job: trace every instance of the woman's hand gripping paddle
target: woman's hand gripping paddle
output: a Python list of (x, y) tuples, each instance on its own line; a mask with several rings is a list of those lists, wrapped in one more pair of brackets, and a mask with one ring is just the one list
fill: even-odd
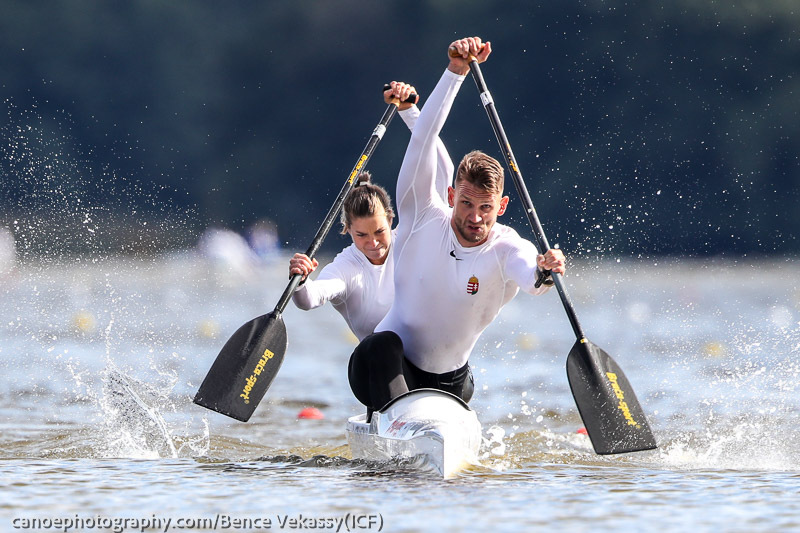
[[(194, 399), (196, 404), (241, 421), (248, 421), (274, 379), (283, 361), (288, 344), (287, 334), (282, 315), (291, 297), (301, 280), (301, 274), (295, 274), (272, 312), (258, 317), (241, 326), (230, 338), (223, 347), (201, 385)], [(306, 254), (309, 258), (313, 258), (338, 215), (346, 196), (355, 185), (358, 174), (364, 169), (385, 132), (398, 107), (398, 103), (390, 103), (387, 108), (324, 220)], [(413, 93), (406, 101), (416, 101), (417, 96)]]
[[(560, 274), (553, 273), (553, 279), (577, 339), (567, 358), (567, 376), (574, 398), (592, 444), (597, 454), (613, 454), (654, 449), (657, 445), (642, 408), (622, 370), (609, 355), (586, 338), (579, 323)], [(489, 118), (536, 238), (537, 245), (542, 253), (550, 248), (497, 113), (491, 96), (484, 81), (478, 62), (473, 56), (469, 63), (470, 71), (479, 90), (481, 99)], [(458, 57), (458, 52), (451, 48), (450, 54)]]

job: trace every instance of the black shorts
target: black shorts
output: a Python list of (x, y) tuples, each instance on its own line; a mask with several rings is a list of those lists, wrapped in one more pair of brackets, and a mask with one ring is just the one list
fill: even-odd
[(351, 356), (348, 371), (349, 382), (352, 390), (358, 400), (372, 410), (379, 410), (391, 400), (411, 390), (422, 388), (434, 388), (454, 394), (468, 403), (474, 393), (474, 380), (468, 364), (454, 371), (438, 374), (427, 372), (413, 365), (404, 355), (402, 340), (393, 332), (387, 331), (369, 335), (358, 345)]

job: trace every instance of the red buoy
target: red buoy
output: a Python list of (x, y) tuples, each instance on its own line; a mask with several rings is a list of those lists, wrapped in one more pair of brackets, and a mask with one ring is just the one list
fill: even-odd
[(314, 407), (308, 407), (303, 409), (298, 413), (297, 418), (300, 419), (324, 419), (324, 414), (320, 410)]

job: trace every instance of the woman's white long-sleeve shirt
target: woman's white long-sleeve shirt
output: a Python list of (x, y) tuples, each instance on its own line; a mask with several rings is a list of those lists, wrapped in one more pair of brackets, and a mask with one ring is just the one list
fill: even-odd
[(345, 320), (353, 333), (360, 340), (373, 332), (375, 327), (385, 315), (390, 307), (394, 297), (393, 272), (394, 262), (390, 253), (383, 265), (373, 265), (355, 245), (352, 244), (339, 253), (331, 263), (325, 266), (315, 280), (309, 280), (294, 293), (293, 300), (299, 309), (308, 310), (318, 307), (329, 301)]

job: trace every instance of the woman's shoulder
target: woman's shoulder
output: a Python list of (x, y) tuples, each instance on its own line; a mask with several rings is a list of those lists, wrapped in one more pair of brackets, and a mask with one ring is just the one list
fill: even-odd
[(335, 257), (331, 263), (331, 265), (335, 265), (341, 269), (345, 269), (360, 268), (366, 259), (361, 251), (353, 243), (340, 251)]

